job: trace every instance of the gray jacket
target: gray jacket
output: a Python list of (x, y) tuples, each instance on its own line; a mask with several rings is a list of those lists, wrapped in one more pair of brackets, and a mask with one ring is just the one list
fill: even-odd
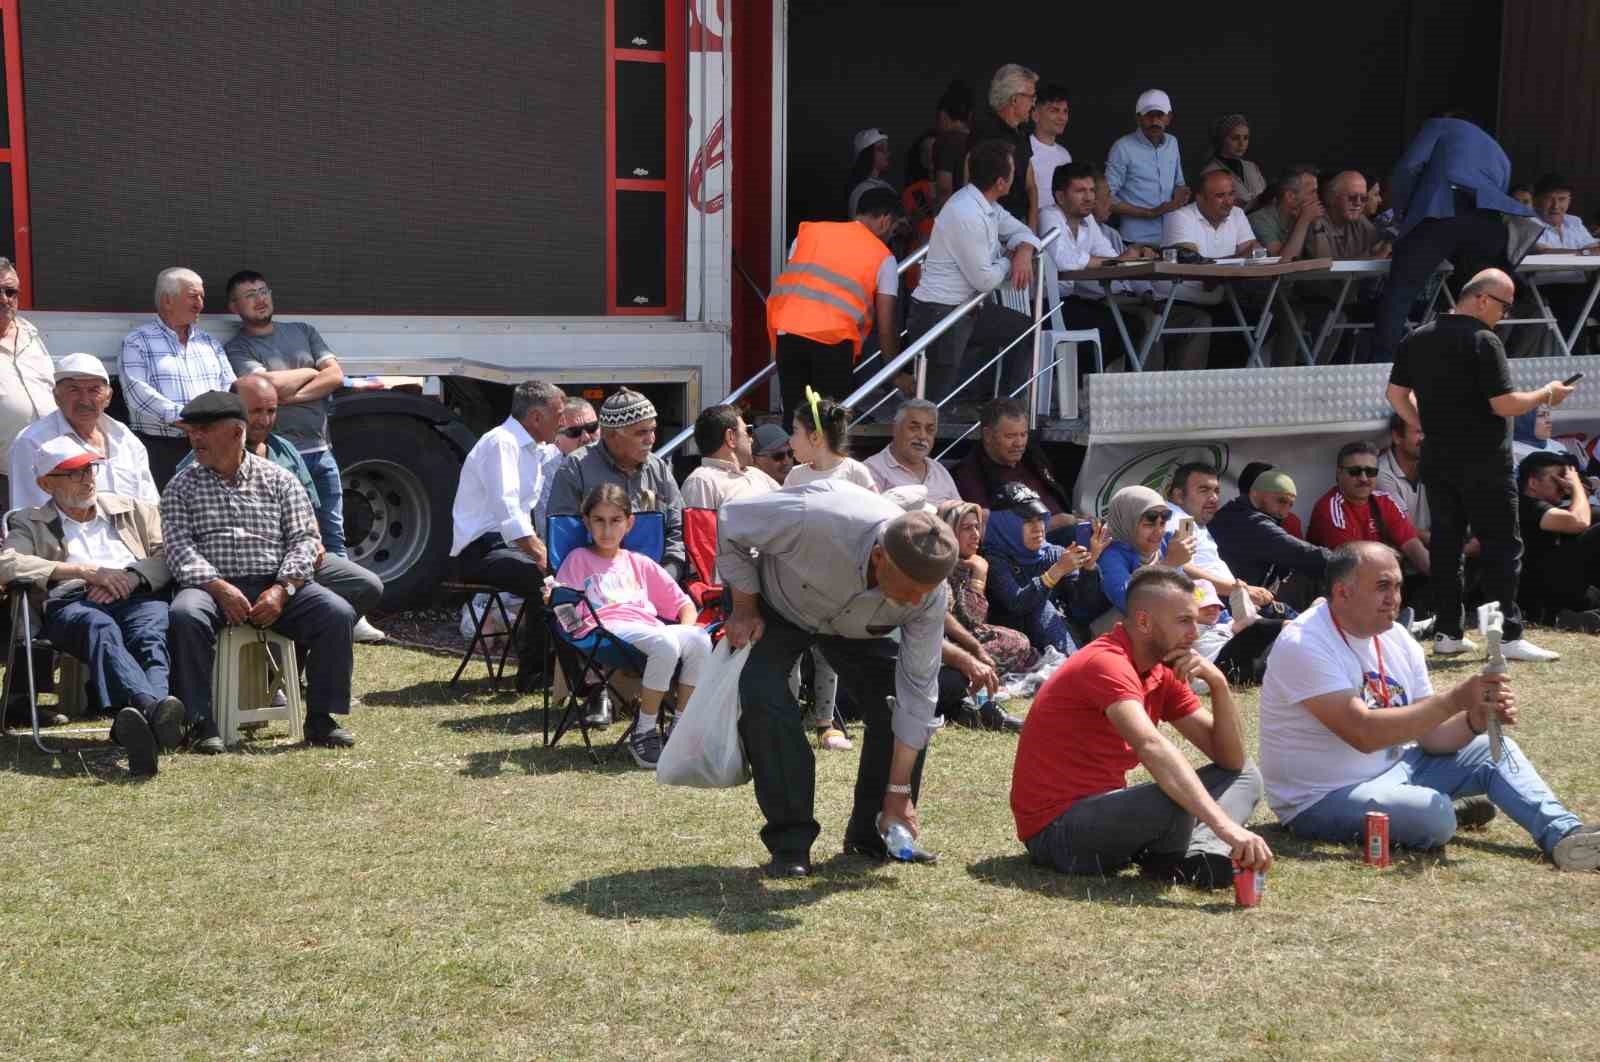
[[(663, 515), (665, 547), (661, 563), (677, 578), (682, 576), (686, 559), (682, 530), (682, 499), (668, 463), (654, 454), (649, 455), (644, 464), (630, 474), (623, 472), (614, 462), (601, 439), (569, 454), (560, 463), (556, 471), (547, 507), (549, 515), (579, 515), (584, 497), (596, 486), (609, 481), (621, 486), (628, 495), (635, 511), (660, 511)], [(538, 531), (543, 537), (547, 529), (538, 527)]]

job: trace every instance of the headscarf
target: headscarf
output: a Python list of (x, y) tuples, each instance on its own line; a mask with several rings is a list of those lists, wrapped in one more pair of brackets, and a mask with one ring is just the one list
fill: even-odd
[(941, 514), (959, 541), (960, 525), (968, 513), (976, 513), (978, 520), (979, 542), (979, 548), (983, 548), (985, 529), (985, 510), (977, 504), (963, 501), (946, 506)]
[(1562, 449), (1559, 444), (1551, 445), (1554, 441), (1550, 439), (1540, 439), (1537, 435), (1537, 421), (1541, 408), (1536, 408), (1516, 417), (1514, 421), (1514, 441), (1519, 442), (1538, 450), (1555, 450)]
[[(1138, 551), (1136, 536), (1141, 518), (1145, 512), (1155, 508), (1170, 508), (1158, 492), (1146, 486), (1134, 485), (1119, 489), (1113, 496), (1108, 507), (1107, 520), (1113, 539)], [(1151, 558), (1141, 553), (1141, 558), (1148, 562)]]
[(1027, 550), (1022, 543), (1023, 518), (1011, 510), (996, 509), (991, 511), (982, 540), (982, 548), (984, 552), (1018, 565), (1047, 564), (1052, 562), (1048, 544), (1042, 544), (1038, 550)]
[(1219, 118), (1212, 124), (1211, 137), (1214, 158), (1235, 176), (1244, 179), (1243, 159), (1223, 156), (1223, 140), (1235, 128), (1241, 125), (1249, 125), (1246, 117), (1239, 113), (1230, 113)]

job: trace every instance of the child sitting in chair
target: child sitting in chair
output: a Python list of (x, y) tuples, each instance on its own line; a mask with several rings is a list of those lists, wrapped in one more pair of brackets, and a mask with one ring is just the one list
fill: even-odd
[(579, 609), (580, 623), (572, 635), (582, 638), (596, 627), (595, 615), (608, 631), (642, 652), (646, 658), (636, 723), (629, 739), (629, 750), (638, 766), (655, 768), (663, 742), (658, 726), (658, 711), (675, 671), (679, 671), (676, 702), (680, 712), (687, 703), (712, 646), (708, 632), (695, 625), (696, 610), (689, 597), (657, 562), (620, 546), (634, 522), (629, 496), (615, 483), (603, 483), (592, 490), (581, 504), (581, 513), (592, 543), (569, 552), (556, 575), (557, 583), (581, 591), (595, 612)]

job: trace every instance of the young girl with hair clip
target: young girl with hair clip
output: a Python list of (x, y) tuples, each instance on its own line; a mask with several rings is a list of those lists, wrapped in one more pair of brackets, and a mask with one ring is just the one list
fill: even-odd
[[(679, 673), (676, 704), (680, 713), (687, 704), (711, 650), (710, 636), (696, 624), (697, 613), (692, 601), (665, 570), (652, 559), (623, 548), (620, 543), (635, 524), (628, 495), (616, 483), (603, 483), (588, 493), (580, 509), (593, 543), (569, 552), (556, 576), (558, 584), (580, 590), (608, 630), (641, 651), (646, 658), (636, 724), (629, 741), (630, 752), (639, 766), (654, 768), (663, 742), (657, 725), (659, 709), (675, 671)], [(573, 636), (585, 636), (596, 625), (587, 610), (579, 609), (582, 622)]]
[[(876, 484), (866, 466), (847, 455), (847, 433), (850, 410), (806, 387), (805, 401), (795, 413), (791, 445), (797, 463), (786, 476), (784, 487), (795, 487), (826, 479), (838, 479), (877, 493)], [(811, 722), (817, 730), (819, 747), (828, 750), (849, 750), (854, 746), (835, 720), (837, 676), (819, 651), (813, 650), (815, 673)]]

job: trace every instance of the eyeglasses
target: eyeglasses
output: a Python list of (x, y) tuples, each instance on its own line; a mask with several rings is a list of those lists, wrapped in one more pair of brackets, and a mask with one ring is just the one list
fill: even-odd
[(1501, 298), (1485, 291), (1479, 293), (1484, 297), (1500, 305), (1504, 311), (1509, 312), (1513, 306), (1513, 302)]
[(594, 421), (561, 429), (561, 434), (570, 439), (578, 439), (588, 435), (597, 434), (599, 430), (599, 421)]
[(1354, 477), (1376, 478), (1379, 471), (1376, 466), (1345, 466), (1341, 469), (1345, 474)]
[(16, 287), (0, 287), (0, 296), (4, 296), (5, 300), (12, 301), (17, 300), (20, 294), (20, 288)]
[(271, 289), (264, 286), (262, 287), (238, 292), (236, 297), (242, 300), (253, 300), (267, 298), (271, 296)]
[(1368, 200), (1369, 196), (1364, 193), (1351, 193), (1343, 196), (1345, 200), (1353, 204), (1365, 204)]
[(87, 481), (92, 479), (94, 475), (94, 468), (92, 464), (63, 472), (52, 472), (47, 474), (45, 478), (59, 478), (77, 481)]

